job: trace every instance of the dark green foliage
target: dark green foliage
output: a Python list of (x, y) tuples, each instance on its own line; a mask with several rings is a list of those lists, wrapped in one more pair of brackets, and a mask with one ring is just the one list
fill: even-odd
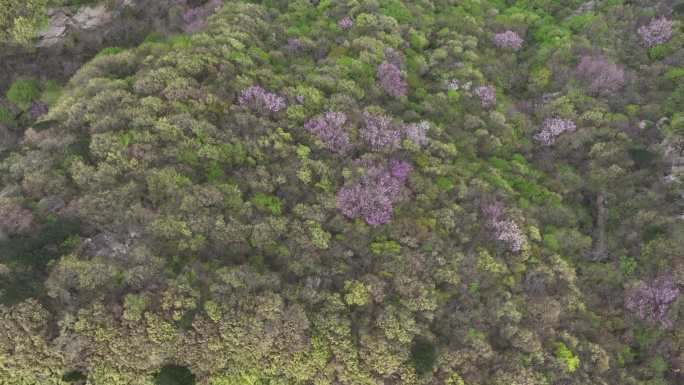
[(77, 370), (73, 370), (73, 371), (68, 372), (63, 375), (62, 380), (68, 382), (74, 382), (86, 380), (88, 378), (84, 374)]
[(647, 168), (652, 166), (655, 159), (657, 159), (657, 154), (654, 153), (648, 150), (643, 148), (636, 147), (629, 149), (629, 154), (632, 159), (635, 163), (638, 168)]
[(421, 375), (430, 372), (433, 368), (437, 358), (437, 351), (433, 344), (428, 341), (419, 339), (419, 340), (415, 342), (411, 352), (411, 358), (417, 373)]
[(196, 376), (187, 367), (174, 365), (171, 365), (162, 367), (159, 373), (154, 377), (154, 385), (195, 385), (196, 381)]
[(76, 237), (80, 227), (78, 222), (71, 219), (61, 218), (50, 214), (46, 220), (33, 234), (20, 236), (0, 241), (0, 253), (4, 262), (13, 270), (10, 276), (0, 281), (0, 303), (15, 303), (27, 298), (42, 294), (45, 266), (51, 261), (60, 256), (73, 250), (79, 244)]

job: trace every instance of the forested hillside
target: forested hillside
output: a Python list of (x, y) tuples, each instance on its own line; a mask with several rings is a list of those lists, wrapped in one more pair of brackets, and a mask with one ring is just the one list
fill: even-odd
[[(568, 0), (262, 0), (169, 1), (154, 32), (134, 47), (107, 46), (122, 30), (109, 27), (95, 43), (101, 50), (65, 82), (35, 59), (36, 70), (15, 75), (0, 96), (0, 385), (395, 385), (674, 385), (684, 383), (684, 130), (684, 1)], [(22, 51), (25, 61), (56, 17), (46, 0), (18, 15), (10, 0), (0, 0), (0, 41)], [(124, 21), (132, 1), (104, 1), (101, 9)], [(151, 11), (129, 16), (148, 21)]]

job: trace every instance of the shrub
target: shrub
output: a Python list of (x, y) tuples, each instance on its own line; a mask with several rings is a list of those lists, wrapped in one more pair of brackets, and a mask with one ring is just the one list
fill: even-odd
[(40, 89), (39, 84), (37, 81), (30, 79), (22, 79), (14, 82), (7, 92), (6, 96), (8, 100), (23, 109), (27, 109), (33, 101), (40, 96)]

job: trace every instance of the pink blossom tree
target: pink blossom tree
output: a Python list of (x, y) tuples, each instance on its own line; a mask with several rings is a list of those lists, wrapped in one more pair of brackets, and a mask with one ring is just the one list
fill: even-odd
[(541, 129), (533, 138), (545, 146), (550, 146), (554, 144), (557, 137), (565, 132), (573, 132), (576, 128), (575, 124), (571, 119), (550, 118), (543, 121)]
[(377, 226), (388, 222), (391, 218), (394, 203), (399, 200), (401, 190), (412, 169), (410, 165), (402, 161), (395, 160), (390, 162), (389, 169), (377, 166), (370, 167), (357, 183), (343, 187), (337, 192), (337, 207), (344, 215), (350, 218), (363, 218), (366, 223), (372, 226)]
[(271, 113), (275, 113), (285, 108), (287, 106), (284, 98), (273, 93), (269, 93), (259, 86), (253, 85), (242, 91), (242, 92), (238, 99), (240, 105), (245, 105), (257, 111), (264, 113), (268, 112)]
[(492, 39), (492, 42), (496, 47), (504, 49), (509, 49), (515, 51), (519, 50), (522, 46), (523, 40), (516, 32), (509, 30), (501, 33), (495, 34)]
[(345, 31), (350, 29), (352, 28), (354, 23), (352, 18), (348, 16), (345, 16), (338, 21), (337, 24), (339, 28)]
[(527, 242), (527, 239), (522, 231), (516, 223), (505, 216), (505, 209), (503, 205), (500, 201), (495, 201), (484, 206), (483, 212), (487, 218), (489, 228), (492, 229), (494, 238), (505, 244), (507, 248), (514, 252), (519, 252), (524, 248)]
[(386, 148), (395, 148), (398, 144), (401, 138), (401, 132), (397, 126), (388, 115), (374, 115), (364, 111), (364, 123), (359, 132), (360, 138), (366, 142), (370, 148), (377, 151)]
[(659, 324), (665, 327), (672, 327), (673, 322), (668, 316), (668, 310), (671, 304), (678, 298), (680, 291), (670, 276), (661, 276), (648, 283), (642, 283), (629, 292), (625, 304), (627, 309), (635, 312), (639, 318), (653, 324)]
[(330, 111), (313, 119), (306, 123), (304, 127), (306, 130), (315, 135), (326, 144), (327, 148), (331, 151), (339, 153), (343, 153), (350, 149), (350, 142), (349, 137), (344, 127), (347, 120), (347, 115), (342, 112), (334, 112)]
[(403, 80), (399, 66), (388, 61), (383, 61), (378, 67), (377, 72), (377, 76), (380, 87), (393, 97), (400, 97), (406, 95), (407, 91), (407, 83)]
[(618, 89), (624, 85), (625, 81), (625, 75), (623, 70), (603, 56), (583, 56), (580, 61), (576, 69), (576, 75), (579, 80), (586, 85), (588, 92), (593, 93), (610, 92)]
[(480, 86), (473, 89), (473, 94), (480, 99), (480, 102), (483, 107), (488, 107), (493, 106), (496, 102), (496, 94), (494, 86)]
[(663, 17), (653, 19), (646, 25), (640, 27), (637, 31), (638, 34), (641, 38), (644, 45), (649, 48), (659, 44), (662, 44), (669, 41), (673, 33), (673, 22)]

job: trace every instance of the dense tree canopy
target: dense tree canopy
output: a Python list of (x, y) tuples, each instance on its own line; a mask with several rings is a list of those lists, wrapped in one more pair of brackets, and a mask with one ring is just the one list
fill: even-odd
[(610, 384), (655, 385), (684, 382), (684, 95), (684, 4), (673, 1), (328, 0), (186, 1), (184, 34), (150, 37), (134, 49), (105, 48), (62, 86), (47, 78), (20, 78), (0, 97), (0, 384), (150, 385), (155, 384), (259, 385), (388, 384), (498, 385)]

